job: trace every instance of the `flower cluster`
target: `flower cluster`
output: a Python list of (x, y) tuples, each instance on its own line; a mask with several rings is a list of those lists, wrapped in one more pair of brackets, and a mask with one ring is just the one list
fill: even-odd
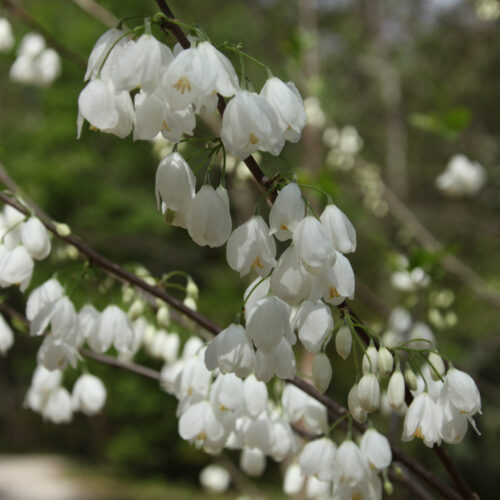
[(471, 197), (478, 193), (486, 181), (486, 173), (484, 167), (478, 163), (471, 161), (464, 155), (455, 155), (449, 161), (444, 172), (438, 176), (435, 183), (437, 188), (446, 195), (452, 197)]

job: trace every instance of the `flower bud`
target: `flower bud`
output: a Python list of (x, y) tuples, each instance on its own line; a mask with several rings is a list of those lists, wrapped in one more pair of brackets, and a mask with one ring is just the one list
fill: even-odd
[(369, 373), (363, 376), (358, 384), (357, 393), (359, 399), (359, 403), (362, 409), (369, 413), (375, 411), (380, 406), (380, 387), (376, 375)]
[(128, 311), (128, 315), (133, 322), (135, 320), (143, 314), (144, 310), (144, 304), (141, 300), (137, 299), (131, 304), (131, 305)]
[(387, 391), (389, 404), (394, 410), (398, 410), (405, 402), (405, 385), (404, 378), (401, 372), (397, 369), (392, 375), (389, 382)]
[(389, 350), (385, 347), (381, 347), (378, 352), (377, 356), (377, 360), (379, 373), (382, 377), (386, 376), (390, 374), (393, 368), (393, 357)]
[(415, 373), (409, 368), (408, 367), (405, 371), (404, 378), (410, 390), (415, 391), (416, 391), (418, 387), (417, 380)]
[(186, 293), (187, 291), (187, 296), (191, 298), (196, 301), (199, 299), (199, 289), (195, 282), (189, 277), (187, 282)]
[(352, 336), (351, 332), (349, 328), (344, 326), (338, 332), (335, 339), (336, 350), (340, 357), (345, 360), (349, 355), (351, 351), (352, 345)]
[(163, 305), (158, 308), (156, 315), (157, 322), (159, 327), (163, 328), (167, 328), (169, 326), (170, 322), (170, 315), (168, 307), (165, 305)]
[(443, 376), (445, 372), (445, 368), (444, 363), (441, 357), (437, 353), (431, 352), (428, 356), (428, 360), (430, 371), (431, 376), (434, 381), (440, 380)]
[(367, 413), (361, 406), (359, 400), (357, 389), (358, 389), (358, 385), (356, 383), (349, 392), (348, 397), (348, 407), (350, 412), (353, 419), (360, 423), (364, 423), (367, 418)]
[(385, 491), (387, 495), (392, 495), (394, 491), (394, 488), (392, 483), (387, 479), (384, 482), (384, 491)]
[(376, 374), (378, 371), (377, 349), (373, 346), (369, 346), (366, 351), (363, 357), (362, 362), (362, 366), (363, 374), (371, 373)]
[(62, 237), (66, 237), (70, 235), (71, 234), (71, 230), (69, 226), (67, 224), (63, 223), (57, 223), (55, 226), (57, 234)]
[(312, 363), (312, 376), (314, 384), (321, 393), (325, 392), (329, 386), (332, 376), (332, 368), (328, 357), (322, 353), (315, 356)]

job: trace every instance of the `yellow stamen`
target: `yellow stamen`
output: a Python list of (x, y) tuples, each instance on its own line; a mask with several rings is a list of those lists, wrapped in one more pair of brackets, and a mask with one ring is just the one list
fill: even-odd
[(288, 227), (285, 225), (281, 224), (281, 229), (284, 230), (288, 230)]
[(417, 438), (424, 439), (424, 434), (423, 436), (422, 430), (420, 426), (418, 426), (413, 435), (413, 436)]
[(331, 299), (335, 298), (340, 297), (340, 295), (336, 288), (337, 287), (331, 286), (329, 288), (329, 298)]
[(172, 130), (168, 127), (166, 120), (165, 119), (162, 123), (163, 127), (164, 128), (168, 131)]
[(251, 265), (251, 268), (254, 269), (257, 267), (263, 269), (261, 268), (265, 268), (264, 267), (261, 262), (260, 259), (259, 255), (253, 262)]
[(204, 431), (200, 432), (197, 436), (197, 439), (200, 440), (204, 441), (207, 440), (207, 436), (205, 432)]
[(252, 133), (250, 133), (249, 140), (250, 144), (257, 144), (259, 141), (259, 139)]
[(189, 92), (191, 91), (191, 85), (189, 79), (186, 77), (181, 77), (173, 87), (183, 95), (187, 88), (188, 93)]

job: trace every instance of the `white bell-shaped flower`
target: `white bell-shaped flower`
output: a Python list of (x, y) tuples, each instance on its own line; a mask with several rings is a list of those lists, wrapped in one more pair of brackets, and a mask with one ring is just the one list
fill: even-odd
[(312, 216), (307, 216), (296, 225), (293, 234), (293, 242), (297, 250), (299, 257), (307, 270), (312, 273), (318, 274), (334, 264), (336, 255), (325, 229), (318, 219)]
[(394, 361), (393, 357), (390, 351), (384, 345), (378, 349), (377, 357), (378, 373), (383, 377), (387, 376), (391, 373), (393, 369)]
[(95, 307), (87, 303), (78, 313), (79, 327), (79, 334), (84, 341), (91, 336), (99, 327), (100, 313)]
[(53, 82), (61, 73), (62, 69), (60, 56), (53, 48), (46, 48), (36, 60), (38, 72), (37, 73), (38, 78), (36, 83), (41, 86), (47, 86), (53, 83)]
[(393, 410), (398, 411), (405, 403), (405, 385), (404, 376), (398, 368), (392, 375), (389, 381), (387, 392), (388, 397), (388, 401), (390, 405)]
[(296, 373), (296, 361), (292, 347), (288, 341), (283, 337), (277, 346), (270, 354), (266, 354), (258, 349), (256, 353), (256, 364), (255, 375), (258, 380), (265, 382), (267, 382), (275, 375), (284, 380), (293, 378)]
[(357, 394), (360, 406), (369, 414), (379, 408), (380, 404), (380, 387), (376, 376), (372, 373), (366, 373), (360, 380), (357, 387)]
[(437, 401), (442, 410), (442, 419), (440, 431), (440, 434), (443, 441), (449, 444), (457, 444), (463, 440), (467, 432), (469, 419), (478, 433), (479, 434), (473, 422), (472, 417), (467, 417), (467, 415), (461, 414), (451, 403), (449, 399), (445, 396)]
[(251, 310), (260, 299), (268, 295), (270, 288), (270, 278), (263, 279), (258, 277), (248, 286), (244, 293), (245, 313), (247, 316)]
[(355, 285), (355, 276), (351, 265), (348, 259), (342, 254), (336, 251), (336, 256), (334, 265), (327, 272), (323, 285), (325, 289), (323, 297), (324, 301), (334, 305), (338, 305), (343, 302), (346, 298), (354, 299)]
[(125, 90), (129, 91), (138, 87), (149, 93), (153, 92), (160, 84), (161, 78), (174, 58), (170, 49), (164, 44), (160, 42), (151, 34), (143, 34), (135, 41), (130, 41), (123, 45), (117, 56), (113, 61), (114, 65), (113, 71), (110, 76), (117, 91)]
[(350, 253), (356, 251), (356, 232), (352, 224), (344, 213), (334, 204), (331, 204), (326, 206), (320, 217), (320, 220), (326, 229), (334, 248), (341, 253)]
[(199, 479), (202, 486), (208, 491), (214, 493), (222, 493), (226, 491), (229, 487), (231, 480), (229, 472), (224, 468), (218, 465), (212, 464), (203, 469), (200, 473)]
[(21, 232), (23, 224), (22, 223), (26, 217), (25, 215), (10, 205), (5, 205), (3, 210), (2, 225), (1, 231), (4, 245), (7, 250), (12, 250), (21, 243)]
[(173, 217), (172, 224), (177, 226), (186, 227), (186, 220), (191, 203), (195, 195), (196, 180), (193, 172), (182, 156), (179, 153), (175, 152), (166, 156), (160, 163), (156, 172), (155, 191), (158, 207), (162, 201), (167, 210), (173, 213)]
[(132, 101), (129, 92), (125, 91), (116, 91), (111, 82), (104, 81), (100, 79), (94, 79), (89, 82), (81, 92), (78, 99), (79, 113), (77, 123), (77, 136), (80, 137), (84, 119), (88, 121), (91, 126), (103, 132), (114, 134), (121, 138), (128, 136), (132, 130), (135, 118), (135, 114)]
[(332, 481), (323, 481), (314, 476), (310, 476), (307, 481), (305, 491), (305, 495), (308, 500), (318, 500), (336, 498), (332, 496)]
[(39, 76), (38, 71), (39, 69), (35, 59), (31, 57), (27, 56), (18, 56), (10, 68), (9, 72), (9, 76), (12, 81), (23, 84), (36, 84)]
[(298, 462), (303, 475), (318, 477), (320, 480), (329, 481), (333, 480), (334, 468), (337, 452), (337, 448), (334, 442), (330, 439), (325, 437), (311, 441), (305, 445), (299, 456)]
[(221, 423), (216, 417), (211, 405), (208, 401), (201, 401), (188, 408), (181, 416), (179, 420), (178, 427), (179, 433), (182, 438), (189, 441), (194, 440), (204, 442), (208, 441), (213, 442), (221, 441), (226, 435), (226, 431)]
[(320, 391), (318, 392), (324, 393), (328, 388), (330, 384), (332, 376), (332, 367), (330, 362), (327, 356), (323, 353), (316, 355), (313, 360), (312, 365), (312, 376), (315, 387)]
[(264, 98), (255, 93), (242, 90), (236, 93), (235, 97), (229, 102), (224, 113), (222, 121), (221, 139), (227, 152), (242, 160), (258, 150), (269, 152), (274, 155), (279, 155), (284, 144), (283, 138), (276, 113)]
[(481, 413), (481, 397), (477, 386), (471, 376), (464, 372), (451, 367), (448, 371), (445, 380), (443, 391), (446, 391), (451, 403), (461, 414), (471, 416), (477, 413)]
[(56, 424), (67, 423), (71, 422), (73, 416), (72, 407), (71, 396), (65, 388), (60, 387), (55, 389), (50, 394), (45, 405), (44, 406), (42, 412), (44, 419)]
[(28, 298), (26, 308), (26, 316), (29, 321), (32, 321), (38, 314), (48, 303), (57, 301), (64, 293), (63, 289), (59, 282), (55, 279), (50, 279), (31, 292)]
[(447, 165), (446, 169), (436, 180), (436, 187), (446, 195), (454, 197), (466, 196), (471, 197), (475, 195), (483, 186), (486, 181), (486, 173), (484, 167), (478, 163), (471, 161), (463, 155), (454, 155)]
[(186, 361), (176, 385), (176, 395), (178, 399), (191, 398), (191, 400), (200, 400), (206, 397), (209, 392), (212, 376), (211, 372), (206, 368), (204, 360), (198, 355), (194, 355)]
[(376, 346), (370, 345), (366, 350), (363, 356), (362, 361), (362, 368), (363, 374), (371, 373), (378, 374), (378, 352)]
[(110, 305), (104, 309), (100, 316), (97, 328), (91, 333), (87, 339), (89, 346), (95, 351), (101, 353), (107, 351), (113, 345), (120, 352), (127, 352), (131, 350), (134, 340), (134, 334), (133, 327), (126, 313), (115, 305)]
[(223, 373), (235, 373), (238, 377), (243, 378), (247, 376), (254, 371), (255, 365), (255, 354), (254, 349), (244, 329), (241, 325), (231, 324), (230, 326), (218, 334), (209, 344), (205, 352), (205, 363), (208, 370), (213, 371), (218, 368)]
[(334, 325), (331, 310), (321, 300), (315, 302), (307, 301), (303, 302), (295, 317), (294, 326), (298, 333), (298, 337), (307, 350), (313, 353), (319, 352), (327, 336), (332, 330)]
[(33, 58), (37, 57), (46, 48), (46, 44), (43, 36), (38, 33), (30, 32), (25, 35), (22, 40), (17, 50), (18, 56), (27, 56)]
[(73, 388), (72, 397), (73, 412), (79, 410), (89, 416), (93, 416), (101, 411), (106, 401), (107, 393), (106, 389), (100, 378), (90, 374), (82, 374), (77, 380)]
[(243, 381), (234, 374), (219, 374), (213, 383), (210, 388), (210, 400), (213, 409), (217, 417), (226, 425), (234, 425), (234, 421), (242, 412), (244, 408), (243, 387)]
[(306, 207), (300, 189), (296, 183), (292, 182), (280, 190), (270, 210), (269, 218), (270, 234), (274, 234), (278, 240), (283, 241), (291, 238), (294, 229), (298, 222), (304, 218), (306, 211)]
[(30, 386), (25, 397), (24, 406), (36, 412), (41, 412), (49, 395), (61, 385), (62, 377), (62, 370), (49, 370), (42, 365), (38, 364), (33, 374)]
[(299, 465), (295, 463), (291, 463), (288, 467), (285, 474), (283, 484), (283, 490), (285, 494), (290, 496), (299, 494), (303, 487), (305, 478), (303, 474)]
[(8, 323), (7, 323), (2, 315), (0, 315), (0, 354), (4, 356), (6, 353), (12, 346), (14, 342), (14, 336), (13, 332)]
[(246, 329), (247, 334), (257, 348), (266, 354), (270, 354), (277, 346), (283, 338), (290, 339), (288, 342), (294, 341), (294, 336), (290, 326), (288, 306), (281, 300), (273, 296), (269, 296), (259, 300), (247, 316)]
[(108, 54), (112, 47), (114, 46), (113, 51), (118, 50), (127, 42), (123, 31), (115, 28), (113, 28), (105, 32), (97, 41), (90, 54), (84, 79), (85, 82), (90, 78), (94, 79), (98, 77), (98, 73)]
[(272, 458), (277, 462), (281, 462), (288, 457), (293, 447), (294, 441), (294, 437), (289, 422), (284, 419), (279, 419), (277, 420), (272, 420), (270, 423), (271, 434), (272, 438), (269, 453)]
[(267, 409), (268, 399), (268, 395), (267, 386), (262, 382), (257, 380), (255, 376), (252, 374), (245, 379), (243, 387), (243, 392), (246, 411), (250, 417), (255, 418)]
[(351, 388), (348, 394), (348, 407), (350, 412), (353, 419), (360, 423), (364, 423), (367, 418), (367, 413), (361, 405), (358, 395), (358, 384), (354, 384)]
[(14, 39), (11, 26), (9, 22), (6, 18), (0, 18), (0, 52), (7, 52), (11, 50), (14, 45)]
[(387, 468), (391, 464), (392, 458), (392, 453), (389, 441), (385, 436), (373, 429), (368, 429), (363, 435), (360, 442), (360, 450), (368, 462), (371, 469), (374, 470), (380, 471)]
[(257, 477), (261, 476), (265, 469), (266, 465), (266, 459), (264, 453), (260, 450), (256, 448), (251, 449), (244, 447), (241, 453), (239, 464), (241, 469), (250, 477)]
[(309, 274), (304, 270), (295, 247), (292, 243), (283, 253), (280, 257), (274, 270), (270, 278), (271, 289), (275, 295), (286, 302), (291, 305), (297, 305), (303, 300), (310, 295), (311, 287), (311, 280)]
[(269, 103), (276, 113), (283, 137), (290, 142), (297, 142), (300, 138), (303, 127), (304, 128), (306, 119), (304, 106), (302, 98), (292, 81), (286, 83), (275, 77), (271, 77), (266, 82), (261, 90), (260, 95)]
[(337, 333), (335, 338), (335, 342), (336, 350), (340, 357), (345, 360), (349, 355), (351, 351), (352, 345), (352, 334), (349, 327), (345, 326), (342, 326)]
[(352, 440), (345, 440), (339, 447), (337, 451), (335, 463), (333, 467), (333, 480), (338, 483), (343, 483), (349, 486), (353, 487), (365, 481), (369, 478), (369, 467), (366, 459), (357, 445)]
[(187, 229), (194, 242), (201, 246), (219, 247), (226, 243), (231, 233), (232, 225), (229, 202), (227, 191), (223, 186), (219, 186), (215, 191), (211, 185), (204, 185), (195, 196), (191, 203), (188, 214), (187, 221)]
[(422, 439), (427, 447), (431, 447), (436, 443), (440, 444), (441, 440), (440, 430), (442, 423), (443, 414), (439, 405), (434, 402), (427, 392), (423, 392), (414, 399), (408, 408), (404, 421), (404, 428), (402, 438), (403, 441), (410, 441), (415, 437)]
[(253, 269), (262, 277), (266, 276), (269, 272), (276, 264), (276, 245), (272, 236), (269, 236), (269, 228), (261, 216), (253, 216), (245, 223), (236, 228), (228, 239), (226, 250), (226, 255), (229, 266), (236, 271), (240, 272), (240, 276), (245, 276)]
[(239, 89), (239, 84), (237, 75), (231, 62), (226, 56), (216, 49), (208, 42), (201, 42), (196, 47), (202, 58), (205, 59), (215, 72), (216, 76), (214, 90), (219, 94), (225, 97), (232, 97)]
[(33, 259), (41, 260), (45, 259), (49, 254), (51, 250), (51, 245), (47, 229), (37, 217), (32, 217), (23, 224), (21, 231), (21, 242)]
[(19, 285), (20, 289), (23, 293), (27, 289), (30, 283), (34, 267), (34, 263), (32, 258), (26, 249), (22, 246), (18, 246), (10, 251), (5, 251), (0, 258), (0, 286)]
[(56, 338), (65, 338), (76, 337), (79, 332), (79, 322), (77, 314), (73, 304), (67, 297), (63, 296), (55, 301), (45, 305), (33, 319), (30, 325), (30, 334), (33, 336), (41, 336), (50, 324), (52, 335)]
[(37, 362), (49, 370), (64, 370), (68, 363), (75, 369), (80, 356), (78, 352), (80, 346), (77, 335), (69, 335), (62, 338), (55, 337), (51, 334), (47, 334), (44, 338), (37, 353)]
[(435, 344), (435, 339), (434, 335), (432, 331), (428, 325), (422, 322), (416, 322), (412, 327), (409, 336), (409, 340), (411, 340), (410, 346), (414, 349), (427, 349), (432, 348)]

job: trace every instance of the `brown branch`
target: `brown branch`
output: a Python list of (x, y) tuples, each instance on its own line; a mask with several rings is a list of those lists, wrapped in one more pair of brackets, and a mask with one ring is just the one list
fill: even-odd
[(118, 24), (120, 20), (110, 11), (105, 8), (94, 0), (73, 0), (74, 3), (87, 13), (103, 24), (110, 28), (112, 28)]

